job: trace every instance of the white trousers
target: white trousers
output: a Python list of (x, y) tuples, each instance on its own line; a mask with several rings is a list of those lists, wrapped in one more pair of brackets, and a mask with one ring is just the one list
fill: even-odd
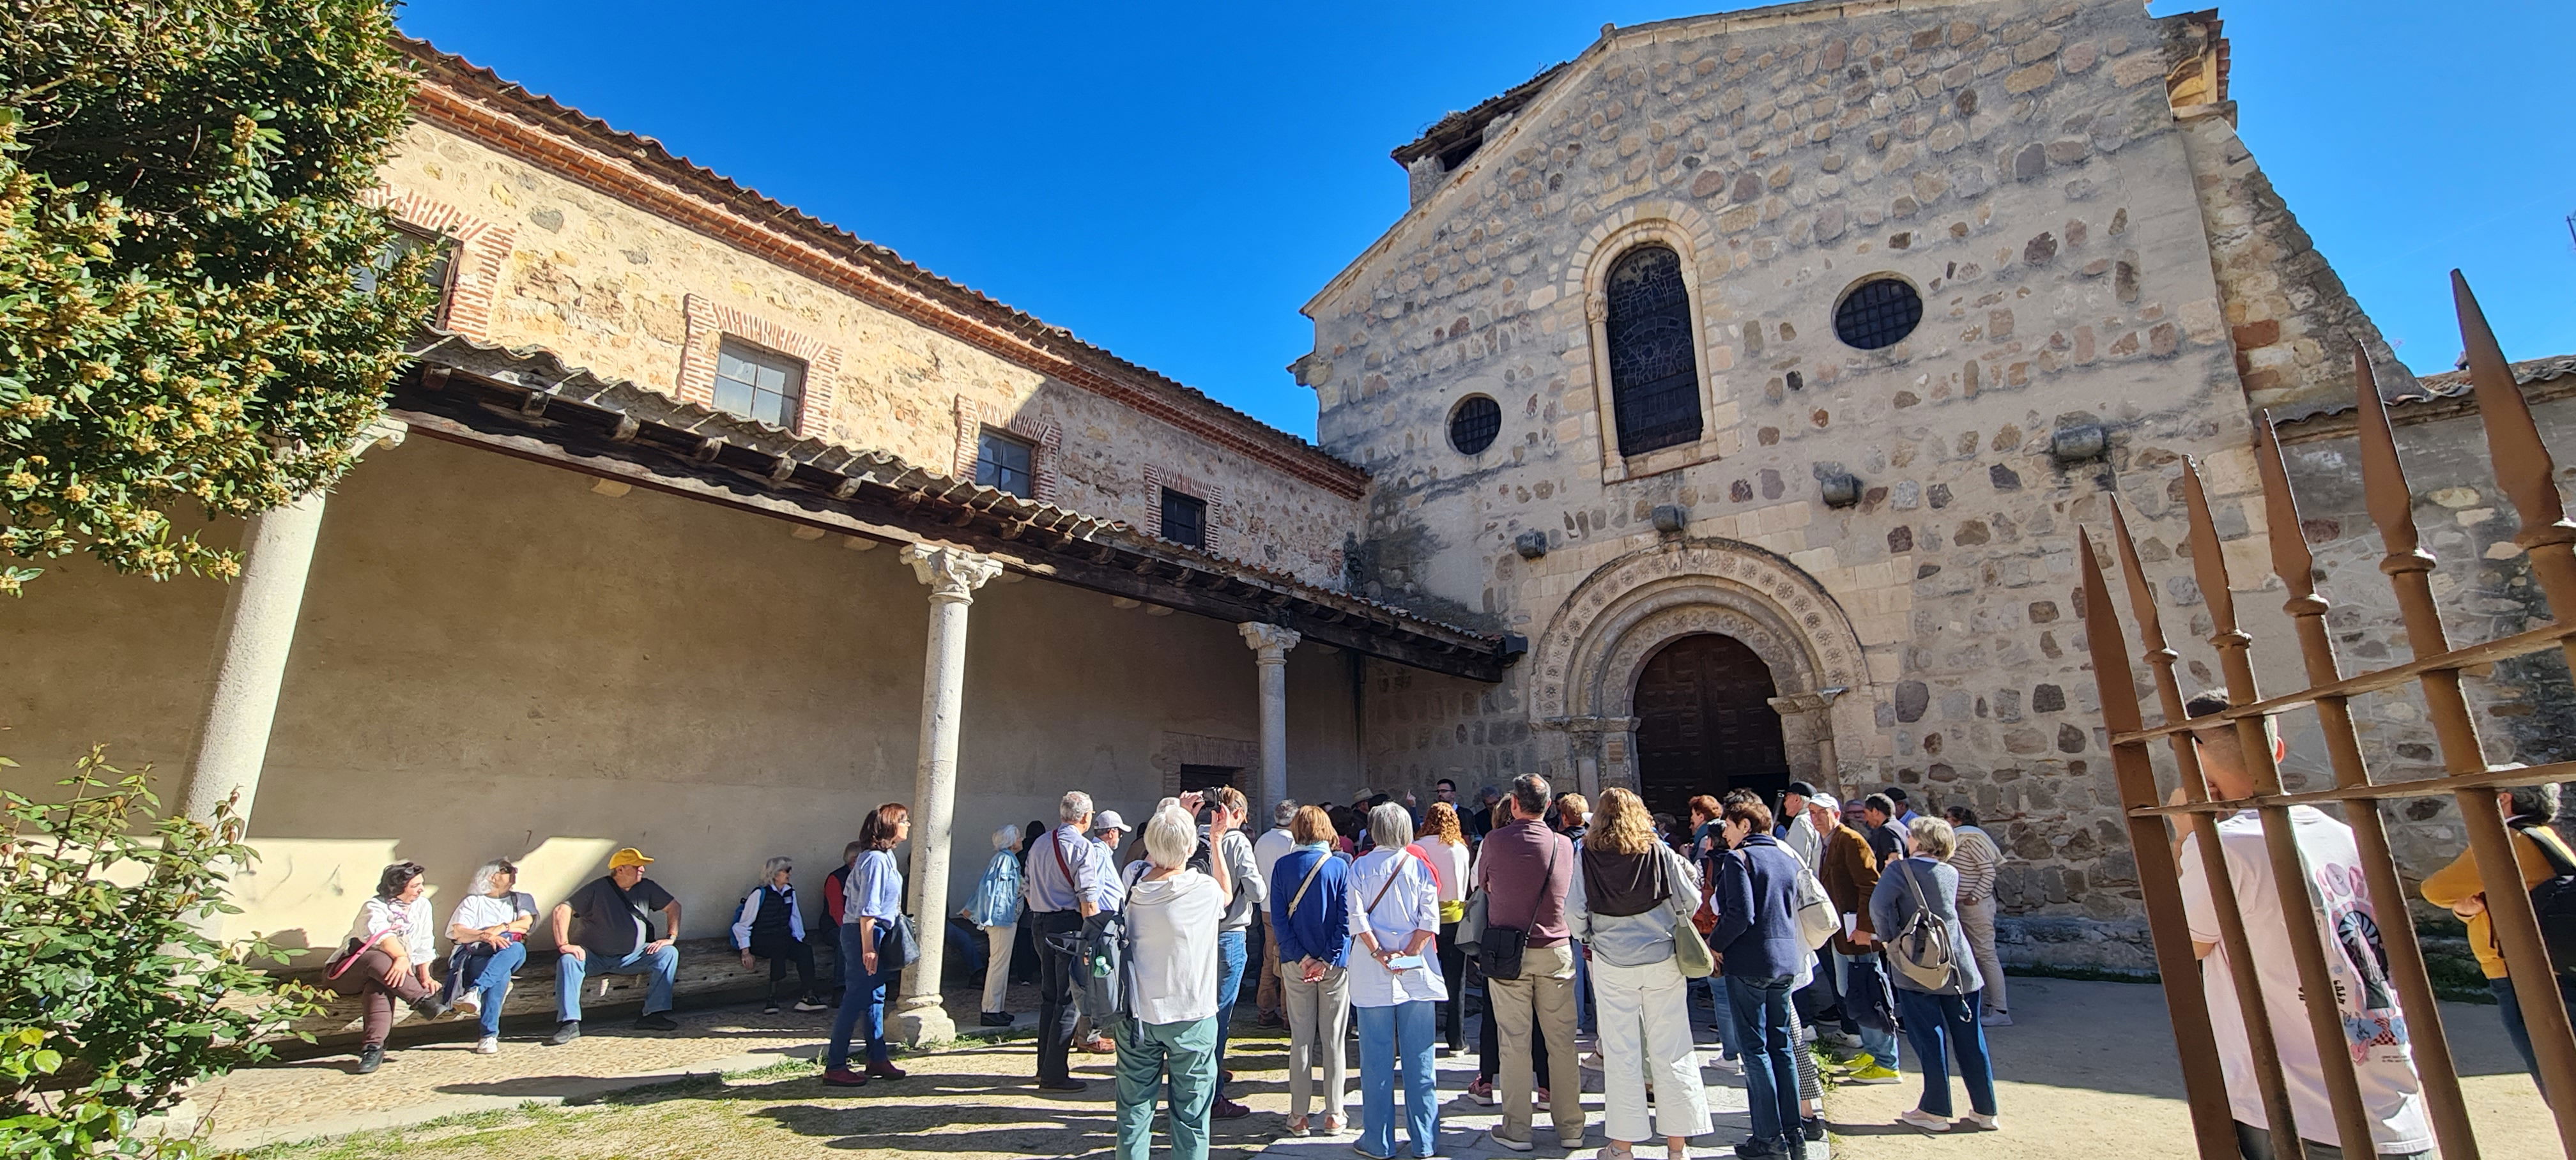
[(1984, 1013), (2008, 1013), (2008, 1006), (2005, 977), (1996, 947), (1996, 902), (1991, 895), (1979, 902), (1959, 904), (1957, 908), (1962, 929), (1967, 937), (1984, 985), (1981, 994), (1981, 1006)]
[[(1660, 1137), (1695, 1137), (1711, 1132), (1711, 1114), (1696, 1055), (1688, 1009), (1686, 981), (1672, 958), (1641, 967), (1620, 967), (1596, 956), (1590, 964), (1604, 1074), (1605, 1132), (1609, 1139), (1637, 1143)], [(1647, 1083), (1652, 1079), (1655, 1131), (1649, 1132)]]
[(996, 1013), (1004, 1011), (1012, 956), (1014, 951), (1016, 928), (1015, 924), (984, 927), (988, 940), (988, 963), (981, 1002), (983, 1013)]

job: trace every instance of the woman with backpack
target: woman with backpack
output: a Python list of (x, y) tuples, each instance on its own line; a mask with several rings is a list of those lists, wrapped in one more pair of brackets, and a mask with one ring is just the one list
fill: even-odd
[[(2452, 863), (2423, 880), (2420, 889), (2426, 900), (2450, 910), (2467, 924), (2468, 942), (2494, 995), (2508, 1037), (2537, 1083), (2541, 1077), (2517, 990), (2498, 945), (2487, 912), (2485, 889), (2471, 852), (2464, 850)], [(2557, 785), (2514, 787), (2497, 793), (2497, 803), (2508, 824), (2509, 838), (2526, 892), (2576, 874), (2576, 857), (2551, 826), (2560, 805)], [(2561, 958), (2556, 984), (2572, 1020), (2576, 1018), (2576, 964)], [(2542, 895), (2534, 894), (2535, 909), (2542, 919), (2544, 935), (2549, 936), (2553, 907), (2542, 905)], [(2563, 886), (2549, 886), (2553, 893), (2567, 889)]]
[(1274, 864), (1270, 886), (1272, 929), (1277, 936), (1283, 1004), (1290, 1028), (1288, 1136), (1303, 1137), (1310, 1133), (1308, 1109), (1314, 1098), (1314, 1070), (1323, 1070), (1323, 1132), (1334, 1136), (1345, 1130), (1347, 1076), (1343, 1044), (1348, 1037), (1350, 1009), (1346, 970), (1349, 941), (1346, 884), (1350, 863), (1333, 853), (1336, 832), (1325, 809), (1310, 805), (1298, 808), (1289, 827), (1294, 846)]
[[(1210, 1117), (1218, 1092), (1218, 940), (1220, 921), (1232, 902), (1233, 888), (1227, 858), (1213, 858), (1206, 873), (1188, 865), (1200, 842), (1193, 820), (1202, 802), (1196, 792), (1165, 800), (1148, 820), (1143, 836), (1145, 871), (1129, 888), (1122, 911), (1126, 925), (1127, 1010), (1119, 1014), (1094, 1013), (1116, 1031), (1116, 1160), (1148, 1160), (1156, 1096), (1168, 1090), (1172, 1160), (1207, 1160)], [(1210, 845), (1220, 847), (1231, 826), (1231, 811), (1216, 810), (1209, 825)]]
[[(1648, 1090), (1651, 1081), (1655, 1122), (1665, 1139), (1669, 1160), (1687, 1160), (1689, 1138), (1712, 1131), (1709, 1108), (1695, 1052), (1677, 934), (1701, 903), (1693, 866), (1657, 839), (1642, 800), (1624, 787), (1604, 790), (1564, 906), (1569, 933), (1590, 949), (1600, 1032), (1608, 1144), (1601, 1160), (1632, 1160), (1634, 1144), (1649, 1139)], [(1706, 971), (1704, 944), (1689, 948)]]
[(1447, 995), (1434, 953), (1440, 920), (1436, 877), (1428, 863), (1409, 848), (1413, 832), (1412, 816), (1400, 805), (1390, 802), (1372, 808), (1367, 823), (1374, 848), (1350, 868), (1346, 898), (1353, 945), (1348, 986), (1360, 1029), (1364, 1126), (1353, 1150), (1373, 1160), (1394, 1160), (1397, 1112), (1393, 1091), (1399, 1064), (1406, 1095), (1403, 1116), (1411, 1157), (1426, 1158), (1438, 1154), (1435, 1058), (1436, 1007)]
[(1898, 1122), (1933, 1133), (1952, 1130), (1952, 1102), (1945, 1059), (1954, 1055), (1969, 1094), (1971, 1112), (1961, 1121), (1987, 1131), (1999, 1127), (1992, 1069), (1979, 1013), (1982, 978), (1957, 912), (1958, 871), (1947, 863), (1958, 843), (1951, 825), (1940, 818), (1919, 817), (1908, 827), (1915, 854), (1888, 862), (1870, 899), (1871, 919), (1883, 945), (1883, 957), (1897, 994), (1900, 1019), (1913, 1046), (1925, 1086), (1919, 1107), (1899, 1114)]

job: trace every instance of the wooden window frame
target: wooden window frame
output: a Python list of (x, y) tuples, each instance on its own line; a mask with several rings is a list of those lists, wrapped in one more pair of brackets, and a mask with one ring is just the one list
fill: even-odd
[[(724, 356), (757, 366), (774, 366), (785, 372), (789, 389), (778, 393), (786, 405), (782, 407), (783, 427), (791, 433), (799, 433), (803, 422), (805, 385), (810, 373), (810, 365), (803, 359), (764, 347), (732, 335), (724, 335), (718, 341), (719, 368), (710, 386), (711, 400), (722, 387), (715, 385), (727, 379), (721, 368)], [(736, 411), (717, 402), (709, 403), (717, 409), (762, 423), (756, 416), (757, 399), (763, 390), (755, 383), (745, 383), (752, 392), (752, 410)]]
[(361, 195), (361, 200), (384, 210), (395, 222), (419, 232), (448, 238), (455, 247), (442, 305), (435, 326), (479, 340), (489, 339), (495, 298), (505, 265), (515, 243), (516, 230), (463, 212), (452, 205), (388, 185)]
[(972, 483), (977, 477), (980, 465), (982, 433), (989, 430), (1005, 434), (1031, 445), (1031, 495), (1024, 497), (1035, 502), (1060, 506), (1061, 423), (1029, 414), (1034, 401), (1022, 401), (1017, 414), (1005, 415), (1000, 405), (959, 394), (954, 403), (956, 431), (955, 478)]
[[(1032, 500), (1035, 494), (1035, 466), (1038, 454), (1036, 442), (1006, 430), (987, 425), (980, 427), (977, 437), (977, 470), (973, 481), (979, 486), (989, 487)], [(1025, 478), (1023, 489), (1016, 490), (999, 482), (985, 482), (984, 474), (985, 461), (991, 446), (998, 441), (1018, 448), (1026, 452), (1026, 466), (1018, 469)], [(1005, 466), (996, 466), (996, 472), (1011, 470)]]
[(1207, 484), (1187, 475), (1158, 465), (1148, 464), (1144, 472), (1145, 493), (1148, 498), (1145, 507), (1143, 529), (1150, 535), (1169, 540), (1163, 526), (1162, 491), (1169, 490), (1205, 504), (1205, 544), (1199, 549), (1215, 556), (1230, 556), (1236, 548), (1231, 530), (1237, 517), (1230, 504), (1228, 492), (1224, 486)]
[(843, 357), (842, 348), (812, 335), (716, 302), (692, 292), (682, 298), (686, 329), (676, 391), (681, 400), (714, 410), (714, 386), (718, 353), (726, 337), (803, 362), (805, 370), (798, 416), (786, 429), (801, 438), (837, 438), (829, 427), (836, 397), (837, 376)]

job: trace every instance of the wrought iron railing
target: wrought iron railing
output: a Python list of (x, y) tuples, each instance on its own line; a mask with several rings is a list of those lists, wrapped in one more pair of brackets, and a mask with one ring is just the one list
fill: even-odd
[[(2429, 577), (2437, 561), (2419, 547), (2411, 497), (2384, 404), (2366, 356), (2354, 360), (2365, 504), (2387, 550), (2380, 566), (2393, 589), (2413, 661), (2348, 677), (2339, 666), (2283, 458), (2267, 415), (2255, 426), (2273, 569), (2284, 585), (2309, 687), (2265, 697), (2254, 679), (2251, 636), (2239, 628), (2226, 558), (2196, 462), (2183, 469), (2192, 571), (2207, 608), (2231, 709), (2188, 722), (2150, 582), (2116, 500), (2111, 531), (2164, 723), (2146, 727), (2117, 609), (2088, 531), (2082, 565), (2089, 648), (2201, 1156), (2217, 1160), (2240, 1152), (2167, 818), (2186, 826), (2211, 889), (2224, 960), (2235, 984), (2264, 1111), (2278, 1156), (2305, 1158), (2300, 1138), (2338, 1143), (2349, 1158), (2376, 1152), (2315, 914), (2287, 889), (2282, 910), (2308, 1027), (2273, 1027), (2265, 1014), (2262, 973), (2253, 958), (2216, 828), (2220, 818), (2250, 809), (2258, 814), (2275, 883), (2303, 881), (2289, 813), (2293, 806), (2340, 803), (2354, 835), (2437, 1143), (2445, 1160), (2470, 1160), (2481, 1155), (2378, 802), (2451, 793), (2458, 803), (2494, 932), (2527, 1025), (2563, 1151), (2576, 1160), (2576, 1040), (2495, 793), (2501, 788), (2576, 780), (2576, 762), (2496, 768), (2488, 764), (2460, 681), (2463, 669), (2556, 648), (2576, 667), (2576, 529), (2563, 508), (2552, 461), (2512, 372), (2464, 279), (2453, 273), (2455, 302), (2496, 481), (2518, 511), (2530, 569), (2557, 622), (2464, 648), (2449, 643)], [(2353, 696), (2398, 693), (2414, 684), (2435, 732), (2446, 774), (2432, 779), (2374, 783), (2348, 707)], [(2266, 727), (2270, 716), (2308, 708), (2317, 714), (2334, 777), (2333, 789), (2285, 793)], [(2329, 1125), (2296, 1122), (2274, 1035), (2313, 1035), (2334, 1119)], [(2190, 735), (2218, 720), (2233, 724), (2255, 791), (2249, 799), (2212, 801)], [(2150, 747), (2168, 742), (2180, 775), (2182, 801), (2160, 801)], [(2529, 1154), (2527, 1139), (2499, 1151)]]

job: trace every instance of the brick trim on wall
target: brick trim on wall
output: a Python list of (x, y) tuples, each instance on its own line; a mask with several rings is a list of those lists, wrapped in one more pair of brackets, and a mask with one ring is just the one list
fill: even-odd
[(1235, 514), (1228, 503), (1226, 487), (1206, 484), (1191, 476), (1154, 464), (1144, 466), (1146, 505), (1142, 529), (1158, 538), (1163, 536), (1161, 494), (1164, 488), (1202, 500), (1207, 506), (1206, 552), (1221, 556), (1230, 554), (1233, 546), (1232, 526), (1235, 522)]
[(960, 393), (955, 400), (956, 434), (955, 479), (974, 482), (980, 462), (980, 436), (986, 428), (1004, 431), (1031, 442), (1033, 448), (1031, 467), (1033, 501), (1056, 504), (1060, 476), (1061, 426), (1057, 421), (1032, 419), (1024, 415), (1005, 416), (999, 406), (986, 401), (971, 400)]
[(842, 348), (811, 335), (712, 301), (696, 293), (684, 295), (686, 334), (676, 390), (682, 400), (713, 407), (712, 385), (717, 371), (718, 352), (722, 338), (728, 335), (802, 360), (806, 365), (798, 416), (792, 434), (820, 438), (828, 434), (837, 375), (843, 355)]
[(361, 196), (362, 201), (383, 209), (400, 222), (447, 237), (456, 243), (448, 295), (437, 325), (475, 339), (485, 339), (489, 335), (492, 310), (504, 266), (514, 244), (516, 229), (467, 214), (455, 207), (408, 190), (382, 186)]
[(650, 141), (618, 132), (421, 45), (411, 50), (431, 63), (433, 78), (413, 90), (412, 110), (423, 121), (532, 163), (675, 224), (1071, 386), (1101, 395), (1207, 442), (1350, 500), (1366, 495), (1367, 472), (1209, 400), (1171, 398), (1180, 387), (1095, 348), (1057, 349), (1054, 331), (988, 300), (962, 308), (904, 280), (930, 281), (926, 272), (873, 266), (865, 243), (666, 154)]

